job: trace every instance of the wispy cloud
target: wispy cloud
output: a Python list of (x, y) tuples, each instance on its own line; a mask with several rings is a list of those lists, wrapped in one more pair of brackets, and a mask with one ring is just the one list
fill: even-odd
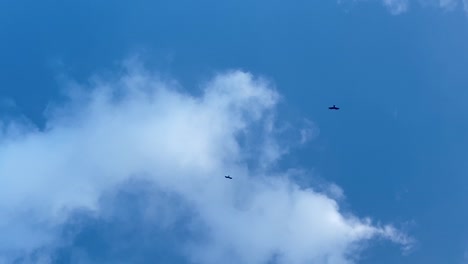
[[(442, 9), (449, 10), (453, 10), (458, 6), (459, 2), (456, 0), (441, 0), (439, 1), (439, 5)], [(463, 1), (462, 2), (462, 4), (464, 0)]]
[[(112, 80), (94, 79), (86, 86), (71, 84), (69, 101), (49, 108), (46, 128), (42, 130), (17, 122), (6, 123), (1, 127), (0, 148), (0, 253), (4, 262), (25, 254), (45, 263), (53, 262), (52, 248), (77, 247), (76, 242), (64, 238), (64, 230), (79, 223), (78, 231), (90, 226), (105, 239), (99, 250), (107, 252), (118, 234), (127, 230), (131, 234), (152, 234), (149, 245), (144, 238), (125, 242), (152, 250), (168, 247), (168, 237), (184, 237), (166, 251), (189, 262), (208, 263), (266, 263), (274, 257), (280, 263), (351, 263), (356, 249), (361, 242), (377, 237), (383, 237), (405, 246), (410, 244), (410, 239), (390, 226), (376, 226), (369, 220), (341, 213), (337, 202), (325, 193), (302, 188), (290, 179), (289, 170), (281, 171), (273, 169), (287, 146), (282, 146), (273, 132), (275, 122), (274, 113), (280, 96), (266, 80), (241, 71), (231, 71), (218, 74), (205, 85), (201, 96), (194, 96), (184, 92), (173, 81), (163, 80), (134, 63), (128, 63), (124, 74)], [(88, 247), (83, 247), (69, 256), (80, 263), (99, 262)], [(131, 189), (132, 178), (147, 183)], [(332, 191), (341, 197), (343, 193), (339, 187), (331, 186)], [(135, 194), (124, 199), (117, 193), (131, 193)], [(173, 226), (188, 227), (178, 233)], [(225, 174), (233, 176), (233, 180), (223, 179)], [(134, 203), (124, 204), (133, 199)]]
[(301, 129), (300, 130), (300, 144), (305, 144), (311, 140), (315, 138), (319, 135), (319, 129), (314, 123), (309, 120), (305, 119), (304, 122), (303, 128)]
[(418, 5), (424, 7), (437, 8), (444, 11), (454, 11), (458, 8), (463, 8), (468, 14), (468, 0), (379, 0), (374, 1), (354, 0), (338, 0), (339, 5), (345, 3), (363, 4), (364, 2), (369, 3), (377, 3), (379, 2), (388, 9), (389, 12), (394, 15), (400, 15), (405, 13), (409, 11), (411, 6)]
[(383, 0), (384, 5), (385, 5), (392, 14), (397, 15), (403, 13), (407, 11), (409, 7), (409, 1), (407, 0)]
[(465, 12), (468, 13), (468, 0), (462, 0), (463, 6)]

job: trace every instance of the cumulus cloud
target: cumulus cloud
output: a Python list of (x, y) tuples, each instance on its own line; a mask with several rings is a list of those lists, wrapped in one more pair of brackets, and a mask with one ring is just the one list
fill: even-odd
[[(275, 112), (280, 96), (269, 81), (242, 71), (230, 71), (218, 74), (204, 84), (201, 95), (193, 95), (182, 90), (176, 82), (162, 79), (133, 63), (128, 63), (122, 75), (107, 80), (94, 78), (87, 85), (69, 84), (67, 102), (51, 106), (47, 111), (47, 122), (44, 129), (38, 129), (29, 123), (12, 121), (1, 123), (0, 143), (0, 263), (20, 257), (24, 261), (50, 263), (67, 255), (67, 263), (120, 263), (109, 260), (121, 251), (131, 263), (145, 263), (128, 257), (144, 256), (153, 261), (157, 260), (155, 255), (146, 255), (137, 250), (148, 249), (147, 253), (160, 250), (191, 263), (352, 263), (363, 242), (379, 237), (406, 246), (412, 241), (393, 227), (374, 225), (372, 221), (341, 212), (337, 201), (323, 192), (301, 187), (290, 178), (289, 171), (274, 169), (287, 147), (278, 142), (275, 132)], [(86, 242), (84, 233), (102, 243), (92, 249)], [(117, 249), (113, 243), (119, 235), (126, 237)], [(335, 195), (342, 196), (340, 187), (330, 186)], [(233, 180), (223, 179), (225, 174), (233, 176)]]

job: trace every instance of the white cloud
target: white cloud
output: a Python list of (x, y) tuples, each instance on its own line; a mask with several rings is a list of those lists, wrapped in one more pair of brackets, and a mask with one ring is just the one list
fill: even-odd
[(305, 119), (304, 122), (304, 126), (301, 130), (300, 128), (300, 144), (305, 144), (311, 140), (319, 136), (319, 130), (318, 128), (314, 123), (309, 120)]
[(385, 5), (392, 14), (397, 15), (403, 13), (407, 11), (409, 7), (409, 0), (383, 0), (384, 5)]
[[(350, 257), (361, 242), (377, 237), (384, 237), (405, 246), (411, 242), (408, 238), (389, 226), (379, 227), (366, 220), (340, 213), (337, 202), (323, 193), (301, 188), (288, 178), (288, 171), (272, 171), (272, 167), (285, 150), (274, 137), (274, 112), (279, 96), (268, 81), (240, 71), (225, 72), (216, 76), (204, 86), (203, 94), (198, 97), (179, 91), (175, 82), (161, 80), (137, 66), (129, 64), (125, 73), (114, 80), (95, 80), (87, 87), (78, 87), (66, 104), (49, 108), (46, 129), (42, 131), (20, 123), (9, 124), (17, 129), (1, 128), (0, 151), (0, 255), (6, 258), (23, 250), (30, 250), (53, 242), (58, 228), (69, 217), (69, 213), (78, 208), (93, 209), (96, 215), (102, 214), (98, 201), (104, 191), (115, 187), (136, 175), (141, 175), (164, 190), (178, 194), (192, 206), (199, 218), (210, 230), (204, 243), (191, 245), (190, 258), (205, 263), (264, 263), (276, 253), (283, 263), (352, 263)], [(239, 136), (255, 138), (254, 144), (239, 144)], [(343, 193), (336, 185), (333, 192), (339, 196)], [(229, 181), (224, 179), (224, 174), (230, 174), (234, 179)], [(254, 168), (246, 165), (261, 163), (260, 167)], [(257, 131), (253, 127), (264, 128)]]
[(468, 13), (468, 0), (462, 0), (463, 7), (465, 12)]
[[(437, 8), (444, 11), (454, 11), (461, 6), (465, 12), (468, 12), (468, 0), (379, 0), (378, 2), (382, 3), (388, 10), (392, 15), (399, 15), (405, 13), (409, 11), (411, 5), (417, 4), (423, 7)], [(351, 3), (357, 3), (368, 2), (377, 3), (377, 1), (355, 0), (337, 0), (338, 4)]]
[(458, 1), (456, 0), (441, 0), (439, 1), (439, 5), (442, 9), (449, 10), (454, 10), (458, 4)]

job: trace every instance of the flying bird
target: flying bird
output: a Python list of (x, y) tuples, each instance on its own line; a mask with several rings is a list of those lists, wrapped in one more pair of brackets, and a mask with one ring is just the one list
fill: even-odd
[(332, 106), (328, 108), (331, 110), (339, 110), (340, 108), (335, 106), (335, 105)]
[(232, 177), (228, 175), (226, 175), (225, 178), (230, 179), (232, 179)]

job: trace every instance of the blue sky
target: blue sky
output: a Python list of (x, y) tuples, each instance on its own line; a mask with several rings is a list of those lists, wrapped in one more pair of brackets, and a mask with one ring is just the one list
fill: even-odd
[[(158, 260), (168, 263), (218, 263), (235, 259), (235, 263), (275, 263), (273, 255), (283, 253), (290, 264), (312, 259), (321, 263), (413, 263), (466, 263), (468, 250), (467, 207), (468, 114), (464, 106), (468, 98), (468, 18), (462, 1), (261, 1), (111, 1), (20, 1), (0, 2), (0, 100), (2, 127), (0, 142), (0, 196), (4, 202), (0, 202), (0, 231), (9, 230), (8, 237), (0, 239), (0, 260), (37, 263), (39, 257), (48, 263), (153, 263)], [(248, 222), (300, 223), (302, 238), (288, 233), (291, 247), (278, 243), (269, 244), (268, 233), (277, 238), (286, 232), (281, 224), (268, 225), (264, 232), (249, 238), (223, 231), (232, 228), (242, 234), (249, 234)], [(289, 221), (280, 217), (260, 197), (268, 197), (280, 204), (287, 196), (298, 211)], [(328, 201), (304, 190), (286, 191), (288, 183), (274, 180), (283, 176), (302, 186), (324, 191)], [(332, 224), (324, 212), (343, 217), (342, 229)], [(151, 92), (135, 90), (166, 86), (170, 88), (153, 98)], [(213, 174), (230, 173), (235, 179), (227, 185)], [(122, 98), (107, 102), (105, 92), (122, 92)], [(253, 204), (260, 206), (265, 214), (244, 213)], [(300, 143), (300, 130), (314, 135), (305, 144)], [(340, 112), (327, 111), (330, 104), (341, 106)], [(385, 224), (395, 227), (395, 233), (382, 231)], [(340, 205), (339, 213), (329, 204), (333, 199)], [(412, 240), (410, 251), (403, 250), (405, 242)], [(318, 207), (308, 208), (298, 196)], [(359, 227), (368, 228), (365, 234), (354, 233)], [(204, 185), (208, 190), (204, 196), (197, 192)], [(286, 204), (277, 211), (289, 215)], [(299, 177), (287, 169), (303, 170)], [(356, 227), (349, 214), (361, 220)], [(78, 87), (82, 93), (68, 95)], [(316, 236), (322, 229), (330, 232)]]

